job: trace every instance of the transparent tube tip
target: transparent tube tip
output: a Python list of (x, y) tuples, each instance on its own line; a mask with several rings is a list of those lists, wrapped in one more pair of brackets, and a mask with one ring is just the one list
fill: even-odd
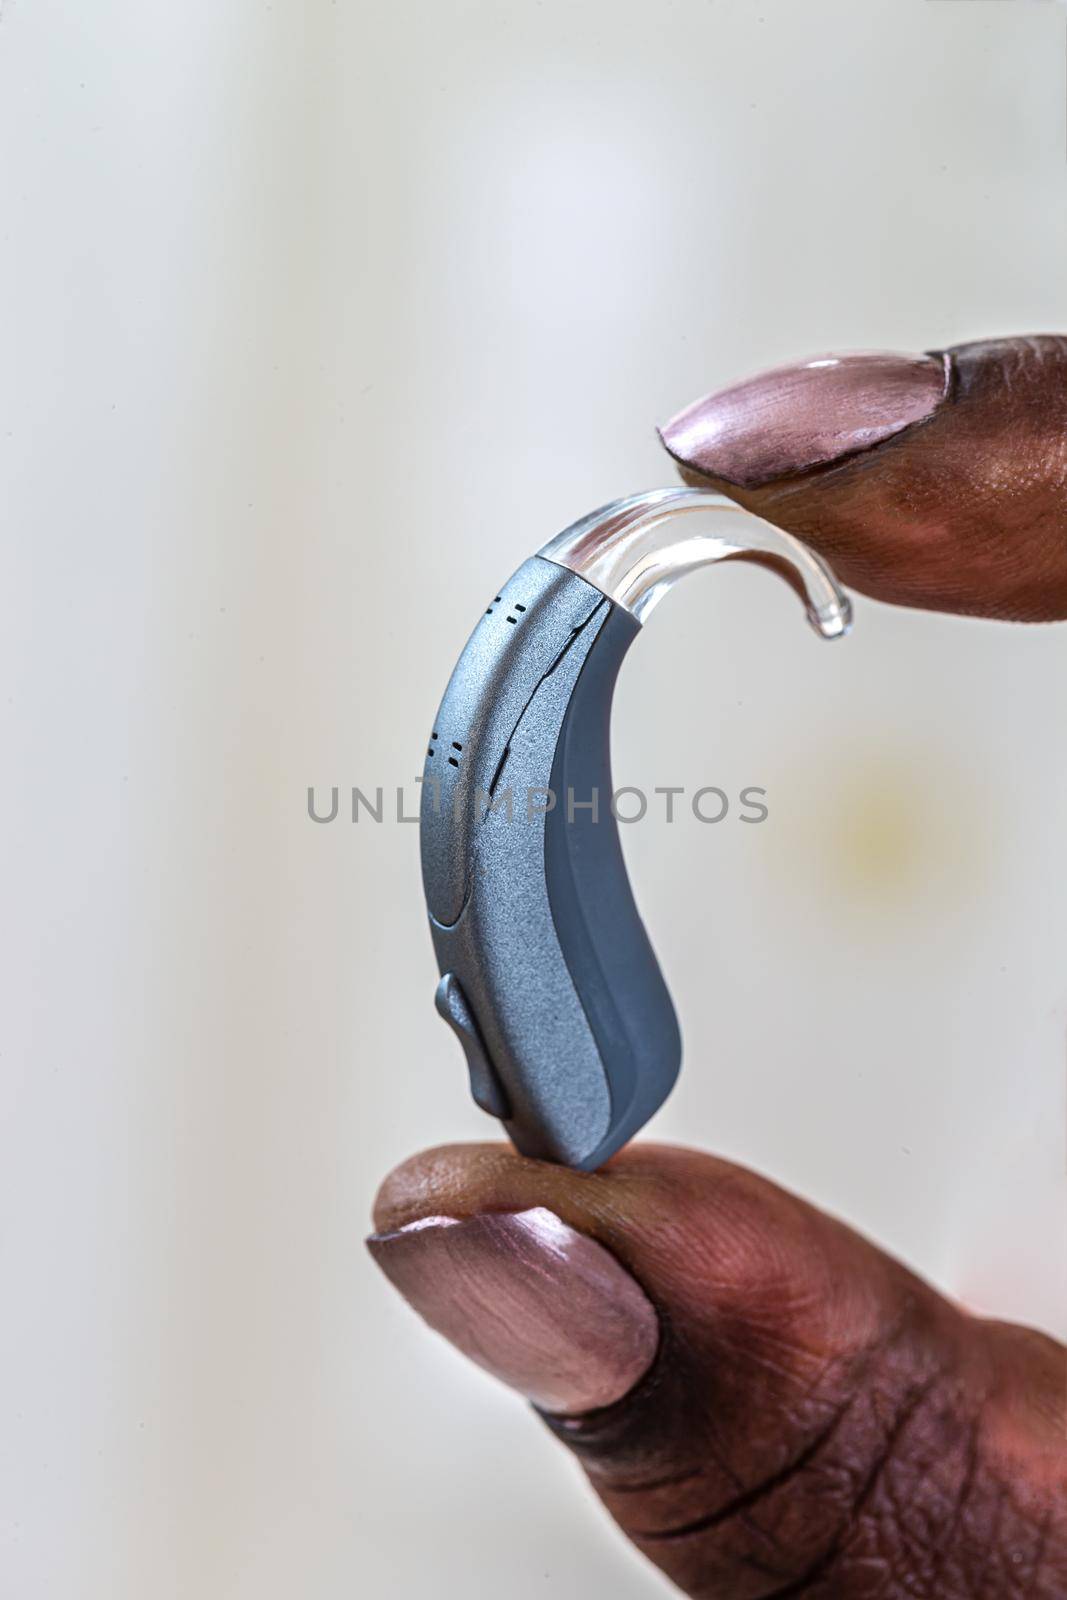
[(830, 640), (846, 636), (851, 630), (853, 623), (853, 610), (851, 601), (845, 592), (841, 592), (835, 598), (820, 605), (807, 607), (807, 614), (809, 622), (813, 628), (822, 638)]

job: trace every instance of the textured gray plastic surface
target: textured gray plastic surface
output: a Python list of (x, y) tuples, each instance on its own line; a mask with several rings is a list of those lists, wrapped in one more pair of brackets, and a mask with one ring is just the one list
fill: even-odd
[(613, 607), (579, 673), (558, 738), (551, 776), (552, 791), (584, 802), (597, 796), (596, 813), (579, 804), (568, 813), (562, 801), (546, 820), (545, 868), (554, 925), (603, 1061), (608, 1065), (612, 1103), (611, 1125), (603, 1148), (592, 1153), (589, 1165), (598, 1165), (637, 1132), (662, 1104), (678, 1076), (682, 1046), (675, 1010), (634, 900), (611, 807), (610, 710), (618, 670), (640, 627), (625, 609)]
[[(677, 1074), (680, 1046), (673, 1008), (632, 899), (610, 806), (608, 719), (617, 667), (639, 626), (581, 578), (536, 556), (524, 564), (486, 610), (453, 673), (438, 715), (424, 769), (421, 839), (424, 881), (438, 963), (471, 1020), (511, 1113), (504, 1126), (523, 1153), (589, 1168), (604, 1162), (659, 1106)], [(600, 790), (597, 820), (585, 806), (594, 785)]]
[[(479, 792), (491, 792), (510, 737), (540, 681), (593, 613), (607, 604), (600, 592), (565, 570), (535, 556), (521, 566), (490, 604), (475, 628), (453, 672), (438, 713), (425, 762), (421, 817), (421, 838), (424, 884), (430, 914), (444, 924), (456, 921), (469, 891), (477, 820), (472, 811)], [(456, 807), (464, 808), (457, 822)]]

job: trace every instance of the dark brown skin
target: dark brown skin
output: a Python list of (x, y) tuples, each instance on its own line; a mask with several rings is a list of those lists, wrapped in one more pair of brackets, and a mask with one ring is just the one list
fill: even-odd
[(927, 1600), (1061, 1600), (1067, 1592), (1067, 1447), (1064, 1434), (1065, 1352), (1042, 1334), (968, 1316), (846, 1227), (755, 1175), (699, 1152), (645, 1144), (632, 1146), (592, 1177), (528, 1160), (501, 1145), (447, 1147), (415, 1157), (387, 1179), (374, 1214), (380, 1233), (436, 1212), (457, 1217), (543, 1205), (611, 1250), (639, 1280), (659, 1312), (663, 1331), (659, 1354), (648, 1376), (621, 1403), (582, 1419), (544, 1419), (576, 1455), (621, 1529), (694, 1600)]
[(947, 399), (934, 415), (878, 446), (805, 474), (749, 489), (698, 473), (679, 462), (685, 480), (719, 489), (759, 515), (810, 543), (829, 559), (845, 585), (890, 603), (1011, 620), (1038, 621), (1067, 618), (1067, 336), (1044, 335), (977, 342), (949, 349), (950, 383)]
[[(657, 1309), (663, 1334), (652, 1370), (623, 1401), (582, 1419), (544, 1419), (575, 1454), (622, 1531), (695, 1600), (1063, 1600), (1067, 1597), (1067, 1351), (1036, 1331), (971, 1317), (840, 1223), (753, 1174), (698, 1152), (646, 1144), (633, 1146), (592, 1176), (526, 1160), (501, 1145), (450, 1147), (417, 1156), (386, 1180), (374, 1217), (381, 1232), (434, 1213), (458, 1217), (543, 1206), (604, 1245), (633, 1273)], [(828, 555), (845, 583), (885, 601), (992, 617), (1047, 621), (1067, 617), (1067, 339), (1049, 336), (965, 346), (953, 352), (950, 395), (931, 418), (841, 463), (749, 490), (701, 477)]]

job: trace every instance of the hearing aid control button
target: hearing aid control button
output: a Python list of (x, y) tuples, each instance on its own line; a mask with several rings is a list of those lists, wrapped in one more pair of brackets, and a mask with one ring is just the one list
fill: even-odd
[(466, 1057), (472, 1097), (480, 1108), (497, 1118), (507, 1120), (511, 1114), (509, 1102), (490, 1060), (480, 1033), (460, 983), (453, 973), (446, 973), (441, 979), (435, 994), (435, 1007), (441, 1017), (447, 1022), (462, 1044)]

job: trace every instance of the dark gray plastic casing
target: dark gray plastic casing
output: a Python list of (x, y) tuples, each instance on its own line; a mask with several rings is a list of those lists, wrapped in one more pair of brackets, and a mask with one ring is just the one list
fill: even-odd
[(586, 1169), (598, 1167), (648, 1120), (672, 1088), (680, 1066), (681, 1044), (675, 1012), (632, 896), (611, 805), (610, 708), (619, 665), (640, 629), (636, 620), (576, 574), (540, 556), (522, 565), (486, 610), (458, 661), (438, 712), (424, 767), (421, 818), (422, 869), (432, 935), (442, 977), (437, 1004), (465, 1044), (476, 1099), (501, 1118), (516, 1147), (526, 1154)]

